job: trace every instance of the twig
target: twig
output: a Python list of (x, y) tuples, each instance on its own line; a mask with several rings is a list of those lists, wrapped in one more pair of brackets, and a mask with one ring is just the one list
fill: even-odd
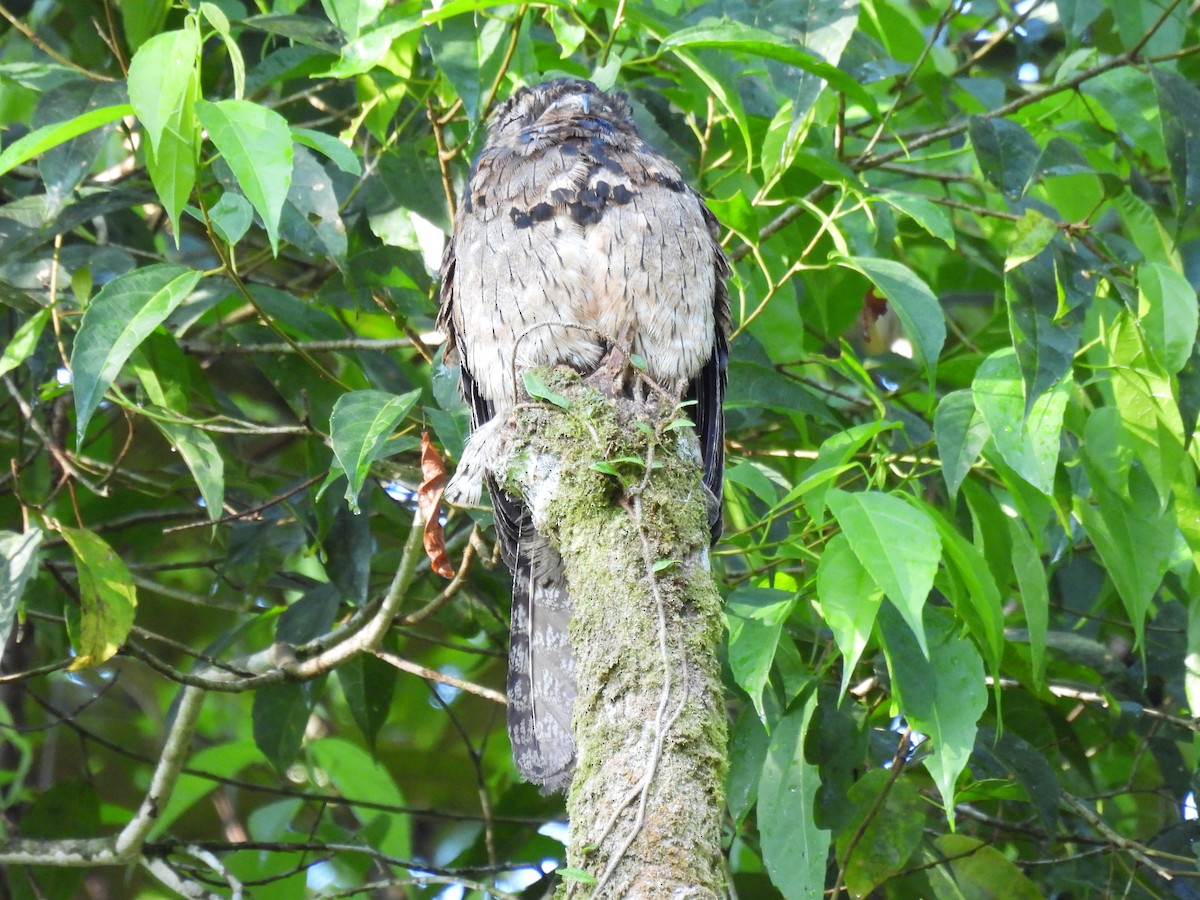
[(507, 698), (499, 692), (409, 661), (386, 651), (377, 649), (370, 651), (378, 658), (403, 671), (410, 672), (428, 680), (448, 685), (464, 692), (473, 694), (501, 705), (507, 705)]
[(1173, 880), (1173, 874), (1150, 858), (1147, 854), (1147, 848), (1140, 844), (1119, 834), (1098, 815), (1075, 797), (1064, 792), (1061, 796), (1062, 802), (1104, 836), (1113, 847), (1127, 853), (1140, 863), (1148, 868), (1161, 878), (1169, 882)]

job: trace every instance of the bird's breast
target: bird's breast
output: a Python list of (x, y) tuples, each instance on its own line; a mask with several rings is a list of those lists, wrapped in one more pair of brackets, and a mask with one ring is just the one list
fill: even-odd
[(626, 328), (633, 336), (633, 351), (647, 361), (647, 375), (668, 390), (681, 390), (711, 356), (716, 325), (713, 310), (716, 276), (712, 240), (697, 197), (668, 179), (636, 180), (608, 165), (589, 164), (581, 154), (557, 152), (522, 169), (524, 174), (497, 180), (508, 187), (474, 205), (469, 221), (462, 222), (457, 241), (455, 318), (458, 337), (482, 394), (500, 410), (515, 399), (514, 377), (532, 366), (566, 364), (589, 373)]

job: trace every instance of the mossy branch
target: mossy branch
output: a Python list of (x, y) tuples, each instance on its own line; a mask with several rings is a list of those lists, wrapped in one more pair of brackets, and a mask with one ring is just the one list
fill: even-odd
[(720, 599), (709, 570), (708, 494), (702, 485), (697, 444), (690, 428), (678, 428), (683, 412), (655, 395), (645, 401), (608, 399), (567, 370), (539, 372), (555, 402), (522, 404), (503, 427), (495, 469), (500, 482), (529, 506), (536, 528), (561, 554), (572, 604), (571, 638), (577, 683), (574, 724), (578, 763), (568, 800), (569, 824), (568, 866), (595, 879), (567, 878), (561, 897), (724, 897), (720, 836), (726, 756), (726, 724), (716, 650), (721, 634)]

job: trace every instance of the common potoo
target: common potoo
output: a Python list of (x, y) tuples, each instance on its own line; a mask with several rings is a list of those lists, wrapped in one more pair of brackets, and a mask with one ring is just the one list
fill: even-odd
[[(510, 410), (522, 395), (521, 373), (532, 367), (566, 364), (586, 375), (634, 353), (645, 360), (644, 377), (694, 404), (689, 408), (701, 449), (705, 486), (719, 500), (723, 473), (723, 414), (728, 324), (727, 263), (717, 241), (717, 221), (677, 168), (640, 139), (625, 95), (604, 93), (587, 81), (562, 79), (518, 90), (495, 114), (471, 171), (442, 267), (440, 324), (447, 335), (447, 362), (457, 359), (474, 431)], [(508, 683), (508, 726), (519, 772), (549, 792), (569, 785), (575, 755), (571, 723), (575, 686), (568, 630), (570, 607), (558, 554), (533, 528), (521, 503), (489, 483), (503, 558), (514, 576)], [(721, 531), (720, 502), (713, 502), (709, 518), (714, 541)]]

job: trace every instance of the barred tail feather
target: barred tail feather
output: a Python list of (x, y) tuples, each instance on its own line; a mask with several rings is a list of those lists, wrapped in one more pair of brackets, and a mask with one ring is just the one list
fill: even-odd
[(508, 731), (516, 764), (523, 777), (541, 786), (544, 794), (568, 788), (575, 761), (575, 748), (572, 733), (572, 716), (575, 693), (574, 661), (568, 633), (570, 609), (559, 556), (552, 547), (530, 530), (520, 543), (514, 581), (508, 678)]

